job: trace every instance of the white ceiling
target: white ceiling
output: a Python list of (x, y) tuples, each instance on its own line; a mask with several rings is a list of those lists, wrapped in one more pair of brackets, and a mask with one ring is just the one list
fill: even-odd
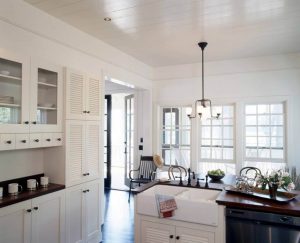
[[(24, 0), (35, 6), (89, 34), (94, 36), (149, 65), (154, 66), (161, 66), (201, 62), (201, 52), (197, 44), (201, 40), (207, 41), (206, 56), (207, 60), (218, 60), (288, 53), (300, 51), (300, 0)], [(105, 22), (103, 17), (112, 17), (112, 22)]]

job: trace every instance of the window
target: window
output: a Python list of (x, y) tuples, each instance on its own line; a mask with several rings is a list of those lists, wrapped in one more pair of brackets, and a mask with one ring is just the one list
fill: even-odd
[(234, 110), (235, 110), (233, 105), (225, 105), (221, 106), (212, 106), (213, 114), (221, 113), (220, 119), (208, 119), (201, 122), (199, 127), (200, 137), (200, 153), (199, 160), (200, 162), (198, 168), (200, 172), (206, 171), (219, 168), (223, 170), (227, 173), (235, 173), (235, 165), (233, 164), (235, 161), (235, 131)]
[(255, 105), (251, 104), (245, 106), (245, 161), (264, 162), (274, 162), (285, 163), (285, 111), (284, 103), (279, 103), (277, 104), (259, 104)]
[(161, 150), (162, 156), (166, 165), (170, 165), (175, 164), (182, 165), (189, 168), (190, 162), (190, 158), (191, 140), (190, 142), (191, 126), (190, 121), (187, 114), (189, 107), (163, 107), (161, 110), (161, 125), (161, 137), (162, 135), (161, 144)]

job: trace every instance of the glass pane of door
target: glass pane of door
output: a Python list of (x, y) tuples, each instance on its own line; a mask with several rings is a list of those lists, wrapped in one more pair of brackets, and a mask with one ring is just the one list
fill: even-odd
[(125, 97), (125, 143), (124, 141), (125, 147), (125, 185), (129, 186), (129, 171), (133, 169), (134, 159), (134, 95), (129, 95)]
[(21, 116), (22, 108), (22, 63), (20, 63), (1, 58), (0, 59), (0, 124), (21, 124), (22, 120)]
[(111, 95), (105, 95), (105, 103), (104, 110), (105, 114), (104, 115), (104, 180), (105, 188), (110, 188), (111, 186), (111, 123), (112, 103), (112, 99)]

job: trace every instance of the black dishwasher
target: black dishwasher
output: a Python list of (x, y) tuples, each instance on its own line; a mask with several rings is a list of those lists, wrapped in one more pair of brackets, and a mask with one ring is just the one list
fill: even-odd
[(300, 217), (297, 217), (279, 214), (268, 213), (246, 210), (237, 209), (231, 208), (226, 208), (226, 243), (300, 243)]

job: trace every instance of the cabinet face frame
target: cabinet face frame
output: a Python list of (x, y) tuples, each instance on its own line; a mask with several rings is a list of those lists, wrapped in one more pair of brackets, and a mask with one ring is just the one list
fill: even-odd
[[(58, 65), (51, 64), (41, 59), (37, 58), (31, 58), (31, 80), (30, 111), (30, 132), (62, 132), (62, 125), (63, 103), (63, 68)], [(57, 93), (56, 102), (57, 106), (56, 109), (57, 117), (56, 115), (57, 123), (55, 124), (32, 124), (37, 121), (38, 99), (38, 72), (39, 68), (56, 73), (57, 73), (57, 88), (56, 86)]]
[(29, 112), (30, 106), (29, 108), (30, 88), (30, 65), (29, 67), (30, 60), (28, 56), (28, 58), (24, 55), (17, 55), (4, 50), (0, 50), (0, 56), (2, 59), (6, 59), (10, 61), (18, 62), (18, 63), (22, 64), (22, 70), (21, 81), (20, 81), (22, 86), (21, 89), (21, 99), (20, 120), (20, 124), (0, 124), (0, 133), (28, 133), (29, 131), (29, 126), (30, 125), (26, 124), (29, 120)]

